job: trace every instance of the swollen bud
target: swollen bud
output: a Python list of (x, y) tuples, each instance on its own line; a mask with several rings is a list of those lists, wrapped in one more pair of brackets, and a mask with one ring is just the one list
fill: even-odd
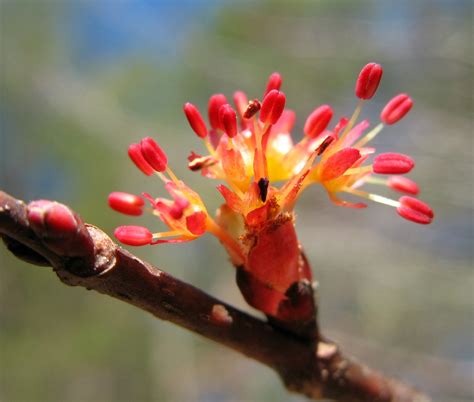
[(304, 134), (310, 138), (315, 138), (324, 131), (327, 127), (332, 118), (333, 114), (332, 108), (328, 105), (322, 105), (315, 109), (308, 117), (305, 123), (304, 128)]
[(361, 99), (371, 99), (374, 95), (379, 85), (383, 72), (381, 65), (376, 63), (370, 63), (365, 66), (362, 69), (357, 80), (355, 92), (357, 97)]
[(409, 112), (413, 105), (412, 99), (406, 94), (399, 94), (390, 100), (386, 105), (382, 111), (380, 117), (382, 121), (386, 124), (390, 125), (394, 124), (400, 120)]

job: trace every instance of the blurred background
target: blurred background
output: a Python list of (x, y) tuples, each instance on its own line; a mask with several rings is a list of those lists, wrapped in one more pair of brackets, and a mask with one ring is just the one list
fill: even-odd
[[(142, 175), (126, 157), (127, 144), (153, 134), (168, 152), (173, 170), (202, 194), (211, 211), (222, 203), (214, 183), (186, 170), (186, 157), (190, 150), (202, 151), (202, 144), (189, 128), (181, 110), (188, 99), (204, 110), (210, 94), (245, 90), (251, 98), (261, 96), (270, 72), (282, 72), (289, 107), (295, 110), (299, 120), (293, 136), (299, 138), (306, 115), (323, 102), (332, 104), (337, 115), (350, 115), (355, 105), (354, 84), (361, 67), (370, 60), (383, 64), (385, 71), (380, 90), (362, 114), (375, 122), (384, 103), (398, 92), (410, 92), (416, 105), (407, 118), (378, 137), (373, 143), (382, 153), (391, 150), (414, 156), (418, 167), (409, 175), (423, 186), (421, 197), (435, 208), (436, 220), (427, 228), (404, 221), (390, 208), (373, 204), (363, 211), (333, 207), (322, 189), (309, 189), (299, 202), (297, 227), (320, 287), (320, 321), (326, 335), (339, 342), (344, 350), (377, 368), (421, 388), (438, 401), (474, 401), (473, 251), (472, 86), (473, 71), (472, 0), (255, 1), (207, 0), (0, 0), (0, 187), (20, 199), (56, 198), (78, 210), (84, 219), (112, 233), (115, 226), (138, 222), (159, 229), (159, 224), (118, 215), (107, 208), (106, 197), (113, 190), (164, 194), (161, 184)], [(251, 360), (109, 297), (62, 285), (50, 270), (30, 266), (15, 259), (0, 246), (0, 401), (304, 401), (302, 397), (288, 395), (274, 373)], [(235, 285), (233, 269), (215, 238), (205, 237), (186, 245), (164, 245), (131, 250), (142, 258), (228, 302), (248, 310)]]

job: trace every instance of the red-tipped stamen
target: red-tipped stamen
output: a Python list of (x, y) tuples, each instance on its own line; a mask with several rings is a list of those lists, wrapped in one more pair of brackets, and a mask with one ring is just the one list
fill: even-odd
[(322, 105), (315, 109), (308, 117), (305, 123), (304, 128), (304, 134), (310, 138), (315, 138), (325, 130), (329, 124), (332, 118), (333, 114), (332, 108), (328, 105)]
[(208, 133), (206, 125), (203, 119), (201, 114), (196, 106), (190, 103), (185, 103), (183, 109), (189, 123), (192, 129), (199, 137), (204, 138), (206, 137)]
[(433, 211), (429, 205), (415, 198), (407, 196), (402, 196), (399, 200), (400, 205), (396, 208), (399, 215), (408, 220), (421, 224), (430, 224), (434, 217)]
[(374, 95), (379, 85), (383, 72), (381, 65), (374, 63), (370, 63), (365, 66), (362, 69), (357, 80), (356, 85), (355, 93), (358, 98), (366, 100), (371, 99)]
[(412, 180), (402, 176), (391, 176), (387, 181), (387, 186), (398, 192), (405, 193), (413, 195), (417, 195), (419, 192), (419, 188), (416, 182)]
[(409, 112), (413, 105), (412, 99), (406, 94), (403, 93), (396, 96), (389, 101), (383, 109), (380, 116), (381, 120), (386, 124), (390, 125), (394, 124), (400, 120)]
[(236, 113), (230, 104), (225, 104), (220, 107), (219, 112), (219, 116), (220, 124), (223, 129), (227, 135), (231, 138), (235, 137), (237, 134), (237, 118)]
[(210, 97), (208, 105), (208, 115), (210, 124), (213, 129), (221, 129), (219, 118), (219, 110), (222, 105), (228, 103), (225, 95), (221, 94), (215, 94)]
[(373, 169), (374, 173), (381, 174), (403, 174), (407, 173), (411, 171), (415, 165), (414, 161), (409, 156), (401, 154), (395, 153), (383, 153), (375, 157), (373, 165)]
[(135, 246), (139, 246), (151, 244), (153, 239), (153, 235), (147, 228), (140, 226), (121, 226), (117, 227), (114, 233), (115, 237), (121, 242), (128, 245)]
[(286, 98), (284, 93), (277, 90), (273, 89), (266, 95), (262, 102), (262, 106), (260, 112), (259, 120), (263, 123), (272, 125), (276, 123), (280, 117), (284, 109)]
[(118, 212), (128, 215), (137, 216), (142, 215), (143, 212), (144, 200), (140, 197), (136, 195), (123, 192), (111, 192), (108, 197), (108, 203), (111, 208)]
[(151, 165), (146, 161), (142, 153), (140, 144), (131, 144), (128, 149), (128, 154), (130, 158), (137, 168), (141, 170), (144, 174), (148, 176), (152, 175), (155, 171)]
[(274, 90), (278, 91), (281, 87), (282, 82), (282, 78), (280, 74), (277, 72), (275, 72), (270, 75), (268, 80), (266, 89), (263, 96), (264, 98), (270, 91)]
[(156, 142), (153, 138), (147, 137), (142, 139), (140, 143), (141, 149), (143, 156), (150, 166), (158, 172), (164, 172), (167, 168), (167, 157), (165, 153), (162, 149)]

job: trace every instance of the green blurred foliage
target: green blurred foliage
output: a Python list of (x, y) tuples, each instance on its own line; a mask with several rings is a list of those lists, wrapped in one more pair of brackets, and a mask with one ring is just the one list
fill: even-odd
[[(422, 185), (422, 198), (434, 206), (437, 216), (434, 224), (423, 228), (400, 220), (392, 210), (374, 204), (362, 212), (333, 207), (321, 189), (311, 189), (301, 198), (297, 226), (320, 286), (322, 327), (347, 350), (374, 366), (425, 389), (440, 401), (472, 401), (473, 348), (472, 201), (472, 2), (432, 0), (390, 2), (386, 0), (340, 1), (252, 1), (202, 2), (202, 9), (183, 23), (184, 9), (170, 0), (155, 10), (156, 24), (168, 20), (170, 46), (156, 53), (139, 45), (124, 53), (83, 58), (78, 50), (93, 22), (84, 17), (79, 30), (69, 29), (77, 23), (76, 10), (87, 9), (91, 15), (106, 10), (113, 24), (123, 24), (125, 32), (148, 29), (116, 17), (116, 10), (124, 1), (0, 0), (0, 136), (1, 188), (22, 199), (52, 198), (73, 206), (87, 220), (112, 233), (114, 226), (137, 221), (109, 212), (105, 200), (112, 190), (160, 194), (161, 188), (139, 173), (126, 158), (126, 144), (153, 133), (168, 151), (173, 169), (194, 188), (199, 189), (211, 211), (221, 203), (214, 184), (186, 170), (185, 157), (190, 150), (201, 150), (199, 141), (189, 130), (180, 108), (189, 99), (204, 109), (210, 93), (243, 89), (252, 97), (261, 97), (267, 75), (276, 70), (283, 74), (288, 103), (298, 114), (296, 137), (306, 116), (318, 104), (331, 103), (338, 114), (350, 114), (354, 106), (353, 85), (359, 69), (368, 61), (378, 61), (386, 68), (382, 86), (363, 113), (375, 122), (380, 108), (395, 92), (408, 91), (417, 104), (409, 117), (373, 141), (381, 151), (395, 150), (415, 156), (418, 166), (411, 177)], [(30, 267), (0, 249), (0, 399), (7, 401), (271, 401), (304, 400), (296, 396), (288, 396), (275, 374), (258, 364), (117, 301), (60, 284), (49, 269)], [(247, 310), (234, 284), (233, 272), (216, 240), (207, 237), (183, 246), (166, 245), (135, 250), (137, 255), (235, 305)]]

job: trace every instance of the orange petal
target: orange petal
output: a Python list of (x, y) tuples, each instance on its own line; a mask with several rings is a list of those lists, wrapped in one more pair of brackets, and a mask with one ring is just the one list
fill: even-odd
[(352, 148), (344, 148), (335, 153), (322, 163), (320, 174), (321, 180), (324, 181), (332, 180), (340, 176), (356, 162), (360, 157), (360, 153), (358, 149)]

